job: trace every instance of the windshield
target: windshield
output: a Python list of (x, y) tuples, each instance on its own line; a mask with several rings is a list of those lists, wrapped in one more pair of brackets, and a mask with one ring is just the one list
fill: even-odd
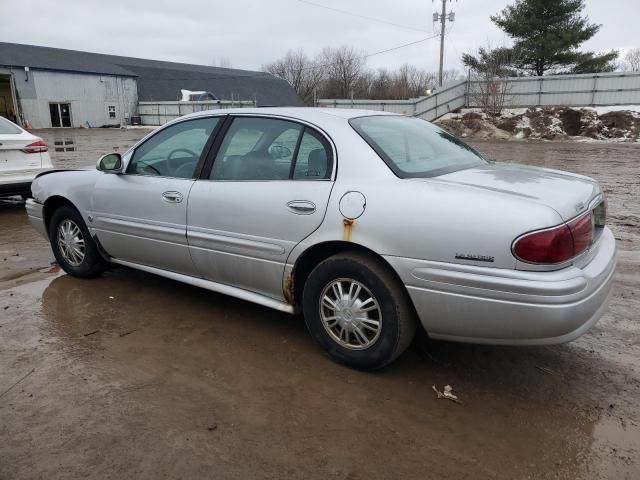
[(431, 177), (487, 163), (479, 153), (452, 135), (426, 121), (421, 119), (398, 116), (379, 116), (360, 117), (350, 120), (351, 125), (378, 154), (399, 178), (412, 178)]
[(22, 133), (21, 129), (19, 128), (11, 122), (2, 117), (0, 117), (0, 134), (18, 134)]

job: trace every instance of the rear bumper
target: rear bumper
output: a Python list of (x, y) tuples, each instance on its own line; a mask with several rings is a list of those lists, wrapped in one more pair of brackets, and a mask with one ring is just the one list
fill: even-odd
[(4, 196), (24, 194), (30, 194), (31, 185), (36, 176), (40, 173), (48, 169), (27, 169), (29, 170), (11, 171), (0, 173), (0, 196)]
[(48, 239), (48, 235), (44, 219), (44, 209), (43, 205), (39, 203), (32, 199), (26, 199), (25, 205), (28, 217), (33, 227), (43, 236)]
[(26, 194), (30, 194), (31, 181), (18, 181), (14, 182), (10, 182), (4, 183), (5, 182), (0, 183), (0, 197), (7, 196)]
[(610, 296), (616, 264), (615, 238), (607, 227), (595, 247), (589, 263), (580, 267), (572, 266), (556, 272), (530, 272), (424, 261), (394, 257), (386, 257), (402, 278), (413, 301), (422, 323), (431, 338), (474, 343), (513, 345), (540, 345), (562, 343), (571, 341), (588, 331), (603, 314)]

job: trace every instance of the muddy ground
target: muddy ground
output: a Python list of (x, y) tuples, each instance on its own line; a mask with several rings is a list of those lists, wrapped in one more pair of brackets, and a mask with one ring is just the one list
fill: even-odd
[[(329, 362), (306, 334), (302, 319), (122, 267), (92, 281), (70, 278), (52, 267), (49, 246), (29, 227), (22, 203), (0, 202), (0, 479), (159, 478), (387, 479), (391, 478), (514, 479), (535, 478), (640, 479), (640, 144), (479, 142), (474, 145), (491, 158), (556, 167), (593, 176), (603, 184), (609, 198), (610, 220), (620, 251), (614, 298), (605, 316), (588, 334), (567, 346), (514, 348), (432, 343), (427, 353), (416, 346), (390, 367), (376, 374), (354, 371)], [(62, 136), (73, 141), (75, 150), (54, 152), (56, 166), (92, 165), (98, 154), (132, 144), (144, 130), (41, 131), (49, 143)], [(452, 385), (463, 405), (436, 398), (432, 386)]]

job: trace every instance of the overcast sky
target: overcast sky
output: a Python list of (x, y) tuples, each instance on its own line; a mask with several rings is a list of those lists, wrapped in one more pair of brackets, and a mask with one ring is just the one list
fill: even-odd
[[(40, 45), (130, 56), (209, 65), (227, 57), (235, 68), (260, 69), (262, 65), (283, 55), (290, 49), (303, 49), (312, 56), (327, 46), (351, 45), (365, 53), (374, 53), (437, 34), (431, 17), (442, 3), (429, 0), (314, 0), (310, 2), (372, 18), (360, 18), (309, 4), (302, 0), (131, 0), (127, 1), (113, 0), (0, 0), (0, 41)], [(490, 22), (489, 15), (500, 11), (513, 0), (460, 0), (448, 4), (457, 17), (447, 27), (445, 68), (460, 68), (460, 54), (488, 43), (496, 46), (508, 43), (508, 38)], [(586, 12), (592, 22), (603, 25), (600, 32), (583, 47), (596, 51), (617, 49), (623, 52), (632, 47), (640, 47), (638, 23), (640, 16), (640, 0), (587, 0)], [(429, 70), (437, 70), (439, 50), (436, 38), (417, 44), (367, 58), (368, 67), (395, 67), (407, 62)], [(391, 25), (374, 19), (397, 24)]]

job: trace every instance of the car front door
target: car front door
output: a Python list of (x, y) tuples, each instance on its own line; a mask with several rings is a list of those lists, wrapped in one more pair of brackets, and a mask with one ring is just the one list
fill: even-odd
[(279, 300), (283, 299), (283, 277), (286, 260), (293, 247), (320, 226), (325, 213), (332, 185), (334, 154), (328, 139), (311, 126), (272, 117), (237, 116), (228, 120), (226, 135), (217, 140), (213, 154), (202, 172), (202, 179), (194, 184), (189, 199), (187, 233), (192, 258), (200, 274), (206, 279), (256, 292)]
[(186, 226), (188, 198), (201, 157), (206, 155), (222, 117), (211, 116), (181, 121), (160, 130), (137, 147), (129, 157), (125, 158), (126, 170), (123, 174), (101, 173), (94, 190), (91, 226), (105, 251), (117, 259), (189, 275), (198, 275), (189, 253), (186, 236)]

